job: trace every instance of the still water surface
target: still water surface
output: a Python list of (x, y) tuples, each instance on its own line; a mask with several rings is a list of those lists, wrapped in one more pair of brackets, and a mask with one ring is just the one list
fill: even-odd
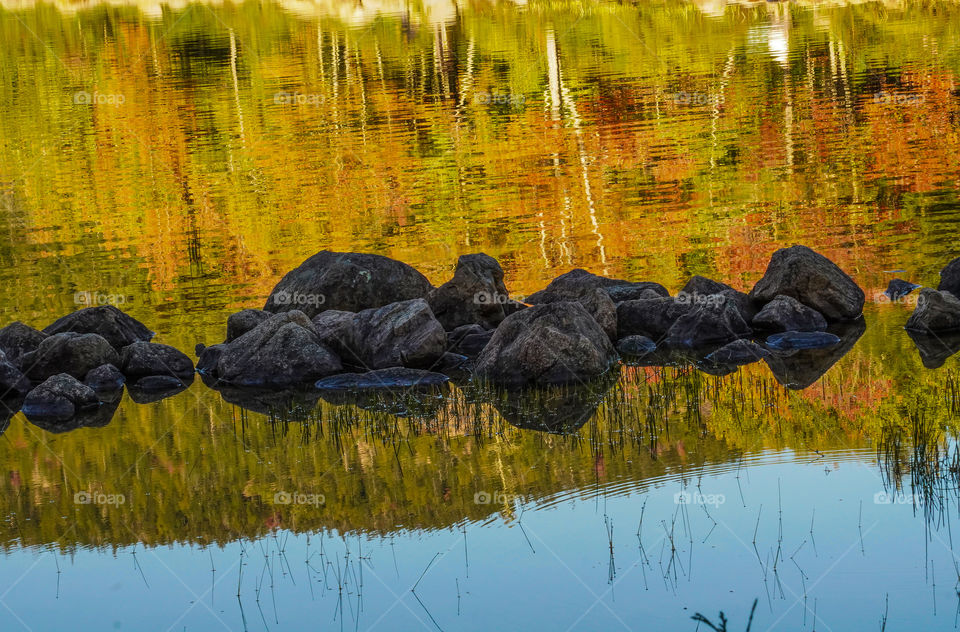
[(142, 405), (125, 396), (108, 425), (54, 435), (15, 415), (0, 442), (8, 472), (0, 478), (0, 625), (4, 630), (595, 629), (694, 630), (693, 613), (728, 614), (731, 630), (744, 629), (755, 599), (754, 630), (953, 629), (957, 625), (959, 572), (955, 556), (957, 356), (928, 369), (902, 328), (911, 308), (873, 300), (893, 276), (935, 286), (939, 268), (960, 252), (960, 99), (960, 9), (953, 3), (492, 2), (448, 3), (40, 3), (3, 0), (0, 11), (0, 313), (40, 328), (84, 302), (115, 302), (183, 351), (222, 340), (227, 314), (260, 304), (282, 274), (319, 249), (376, 252), (412, 263), (438, 285), (448, 279), (459, 254), (482, 251), (499, 258), (515, 295), (529, 294), (570, 268), (665, 284), (673, 292), (698, 273), (748, 290), (776, 248), (803, 242), (837, 261), (867, 290), (866, 330), (851, 351), (806, 390), (786, 390), (763, 364), (720, 378), (685, 368), (627, 368), (564, 435), (519, 428), (465, 389), (404, 416), (328, 404), (269, 415), (230, 404), (198, 382), (176, 397)]

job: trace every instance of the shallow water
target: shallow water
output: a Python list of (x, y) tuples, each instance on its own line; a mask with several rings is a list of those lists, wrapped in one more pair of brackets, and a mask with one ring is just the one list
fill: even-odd
[(957, 74), (960, 12), (953, 3), (500, 3), (331, 3), (311, 4), (0, 3), (0, 312), (38, 327), (87, 303), (116, 303), (183, 351), (222, 340), (227, 314), (259, 305), (284, 273), (321, 248), (382, 253), (412, 263), (438, 285), (449, 277), (459, 254), (484, 251), (501, 261), (510, 291), (523, 297), (572, 267), (679, 288), (695, 273), (749, 289), (777, 248), (803, 242), (838, 262), (867, 291), (866, 330), (847, 353), (808, 389), (788, 390), (760, 363), (721, 379), (686, 368), (623, 368), (619, 382), (595, 393), (600, 408), (566, 412), (584, 423), (561, 434), (518, 428), (466, 386), (403, 416), (329, 404), (265, 414), (233, 405), (199, 382), (160, 403), (138, 404), (125, 395), (109, 425), (53, 435), (16, 414), (0, 442), (9, 473), (1, 478), (0, 623), (3, 629), (488, 629), (695, 629), (694, 613), (729, 615), (732, 630), (743, 629), (755, 598), (754, 629), (872, 629), (948, 629), (957, 625), (955, 432), (958, 404), (956, 355), (929, 370), (902, 328), (912, 304), (891, 304), (878, 296), (893, 276), (929, 285), (956, 251), (960, 232)]

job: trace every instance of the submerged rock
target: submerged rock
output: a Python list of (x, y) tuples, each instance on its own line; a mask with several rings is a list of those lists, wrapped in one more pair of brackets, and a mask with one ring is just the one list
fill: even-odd
[(887, 288), (883, 293), (892, 301), (896, 301), (908, 295), (916, 289), (920, 288), (920, 285), (897, 278), (890, 281)]
[(865, 297), (863, 290), (842, 270), (830, 260), (807, 247), (800, 245), (778, 250), (774, 253), (763, 277), (756, 285), (749, 295), (752, 300), (766, 303), (781, 295), (789, 296), (816, 310), (829, 320), (838, 321), (857, 319), (862, 313)]
[(479, 253), (460, 256), (452, 279), (439, 287), (431, 291), (427, 300), (434, 315), (447, 332), (461, 326), (475, 323), (489, 329), (497, 326), (506, 316), (504, 306), (510, 301), (508, 292), (503, 280), (504, 276), (503, 270), (495, 259), (485, 254)]
[(819, 312), (801, 303), (792, 297), (782, 295), (778, 295), (758, 312), (752, 321), (752, 325), (758, 329), (774, 331), (823, 331), (827, 329), (827, 321)]
[(22, 359), (28, 377), (35, 381), (42, 381), (57, 374), (66, 373), (78, 379), (84, 378), (88, 372), (104, 364), (120, 365), (118, 353), (104, 337), (94, 333), (63, 332), (52, 335), (44, 339), (35, 351), (25, 354)]
[(116, 391), (122, 389), (126, 380), (124, 376), (117, 367), (112, 364), (104, 364), (89, 371), (84, 378), (84, 384), (99, 393)]
[(770, 353), (761, 346), (750, 340), (741, 339), (727, 344), (719, 349), (706, 356), (706, 361), (718, 365), (741, 366), (757, 362), (769, 357)]
[(290, 311), (275, 315), (213, 353), (219, 353), (215, 375), (221, 381), (240, 386), (257, 386), (280, 387), (312, 382), (343, 369), (338, 356), (321, 342), (313, 324), (302, 311)]
[(477, 360), (476, 373), (494, 383), (516, 386), (531, 384), (563, 384), (587, 381), (604, 373), (616, 363), (617, 356), (608, 336), (581, 304), (573, 302), (559, 302), (534, 306), (514, 314), (503, 321)]
[(706, 345), (723, 343), (748, 336), (753, 332), (744, 319), (734, 298), (723, 294), (713, 295), (714, 300), (696, 303), (692, 309), (679, 317), (668, 330), (666, 339), (667, 345), (679, 347), (698, 347)]
[(329, 309), (355, 312), (417, 298), (426, 298), (433, 288), (425, 276), (407, 264), (380, 255), (321, 251), (308, 259), (284, 276), (271, 292), (264, 308), (268, 312), (278, 313), (295, 310), (300, 311), (311, 317)]
[[(633, 282), (605, 277), (594, 274), (582, 269), (574, 269), (552, 280), (543, 291), (564, 295), (569, 295), (580, 291), (599, 288), (605, 291), (615, 303), (649, 297), (648, 291), (664, 297), (670, 296), (666, 288), (658, 283), (648, 282)], [(537, 292), (529, 297), (527, 301), (536, 300)]]
[(620, 339), (615, 346), (620, 355), (637, 357), (646, 355), (653, 352), (657, 349), (656, 343), (648, 337), (640, 335), (631, 335)]
[(831, 326), (830, 332), (840, 338), (840, 343), (827, 348), (780, 351), (773, 350), (765, 360), (776, 380), (788, 388), (796, 390), (807, 388), (818, 380), (855, 345), (866, 329), (865, 321), (861, 318), (854, 321)]
[(188, 356), (171, 346), (156, 343), (144, 342), (138, 342), (127, 346), (122, 351), (120, 361), (120, 369), (126, 376), (137, 379), (147, 376), (171, 376), (176, 378), (185, 379), (192, 376), (194, 372), (194, 365)]
[(935, 290), (928, 288), (924, 288), (919, 295), (917, 306), (905, 325), (906, 329), (922, 333), (935, 332), (955, 331), (960, 330), (960, 298), (949, 292)]
[(588, 289), (578, 288), (558, 292), (543, 290), (527, 298), (527, 302), (531, 304), (546, 304), (564, 301), (578, 302), (588, 311), (607, 334), (611, 341), (617, 341), (617, 306), (606, 291), (599, 288)]
[(654, 299), (640, 299), (624, 301), (617, 305), (617, 328), (618, 334), (621, 338), (633, 335), (641, 335), (656, 341), (662, 340), (675, 322), (682, 316), (693, 310), (693, 304), (679, 301), (672, 297), (661, 297)]
[(16, 321), (0, 329), (0, 349), (5, 355), (7, 361), (22, 370), (21, 360), (24, 355), (36, 350), (39, 345), (48, 335), (20, 322)]
[(315, 387), (322, 391), (348, 391), (352, 392), (363, 390), (400, 390), (421, 387), (433, 387), (446, 385), (449, 381), (448, 377), (442, 374), (424, 370), (399, 367), (395, 367), (362, 373), (344, 373), (325, 378), (316, 382)]
[(949, 292), (960, 299), (960, 256), (950, 262), (948, 265), (943, 268), (940, 274), (940, 281), (937, 290)]
[(273, 314), (267, 311), (255, 309), (245, 309), (229, 316), (227, 322), (227, 329), (225, 342), (228, 343), (232, 341), (253, 329), (261, 323), (269, 319)]
[(73, 332), (81, 334), (97, 334), (103, 337), (117, 351), (128, 345), (138, 341), (149, 341), (155, 335), (145, 325), (111, 305), (84, 308), (64, 316), (45, 328), (43, 332), (50, 335), (66, 332)]
[(22, 409), (27, 418), (41, 418), (57, 420), (68, 420), (82, 411), (98, 407), (100, 403), (99, 399), (93, 389), (83, 384), (70, 374), (60, 373), (50, 377), (29, 392), (24, 400)]
[(766, 344), (773, 349), (780, 350), (819, 349), (828, 348), (836, 345), (840, 343), (840, 338), (836, 335), (824, 332), (812, 332), (789, 331), (772, 335), (766, 339)]

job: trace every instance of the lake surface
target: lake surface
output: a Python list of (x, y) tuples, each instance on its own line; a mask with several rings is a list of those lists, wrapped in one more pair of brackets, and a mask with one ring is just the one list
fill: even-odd
[(197, 380), (184, 392), (159, 402), (137, 403), (125, 394), (108, 424), (54, 434), (15, 414), (0, 439), (0, 546), (0, 630), (31, 630), (696, 630), (695, 613), (743, 631), (756, 600), (752, 630), (947, 630), (958, 626), (960, 575), (952, 525), (958, 522), (960, 377), (953, 339), (920, 351), (902, 328), (913, 307), (910, 298), (893, 305), (879, 294), (894, 276), (935, 287), (939, 270), (960, 252), (960, 6), (953, 3), (493, 2), (141, 3), (0, 1), (0, 326), (17, 319), (39, 328), (86, 304), (116, 304), (183, 351), (222, 341), (228, 314), (261, 304), (280, 276), (320, 249), (381, 253), (413, 264), (436, 285), (450, 278), (458, 255), (484, 251), (501, 261), (511, 293), (522, 298), (576, 266), (617, 278), (658, 281), (675, 293), (695, 273), (749, 290), (776, 249), (802, 242), (838, 262), (866, 291), (865, 325), (842, 357), (822, 358), (799, 389), (800, 367), (751, 366), (717, 377), (688, 366), (627, 366), (591, 393), (554, 392), (522, 407), (483, 398), (468, 384), (423, 401), (237, 406)]

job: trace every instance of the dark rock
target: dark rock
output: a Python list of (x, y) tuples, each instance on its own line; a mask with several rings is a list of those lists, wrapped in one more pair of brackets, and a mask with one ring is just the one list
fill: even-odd
[(264, 321), (270, 318), (273, 314), (264, 310), (252, 309), (245, 309), (229, 316), (227, 322), (227, 329), (225, 342), (228, 343), (248, 332)]
[(960, 330), (960, 298), (949, 292), (945, 292), (924, 288), (918, 298), (917, 306), (905, 325), (906, 329), (922, 333), (952, 331)]
[(505, 317), (504, 306), (509, 300), (509, 294), (503, 281), (504, 273), (498, 262), (493, 257), (481, 253), (460, 256), (452, 279), (429, 293), (428, 302), (436, 318), (448, 331), (467, 324), (476, 323), (488, 328), (495, 328)]
[(949, 292), (960, 299), (960, 256), (950, 262), (947, 266), (944, 267), (940, 274), (940, 281), (937, 290)]
[(573, 302), (560, 302), (534, 306), (512, 315), (502, 322), (477, 360), (476, 373), (494, 383), (519, 386), (530, 384), (566, 384), (586, 381), (603, 374), (616, 363), (617, 356), (608, 336), (581, 304)]
[(355, 343), (357, 325), (355, 321), (356, 313), (338, 310), (327, 310), (314, 317), (312, 321), (321, 342), (342, 355), (346, 355), (352, 358), (356, 356), (351, 348)]
[(621, 355), (638, 357), (646, 355), (655, 351), (657, 347), (656, 343), (646, 336), (638, 335), (631, 335), (620, 339), (617, 343), (616, 348)]
[(445, 385), (449, 382), (449, 378), (442, 374), (423, 370), (398, 367), (394, 367), (362, 373), (347, 373), (331, 376), (318, 381), (314, 387), (322, 391), (393, 390), (398, 390), (421, 387), (432, 387)]
[(314, 412), (316, 405), (320, 398), (320, 393), (314, 389), (311, 383), (309, 388), (264, 389), (260, 388), (239, 388), (221, 385), (215, 387), (225, 401), (249, 411), (267, 415), (274, 421), (291, 422), (303, 421), (316, 419)]
[(468, 324), (457, 327), (447, 333), (448, 344), (455, 345), (468, 335), (479, 334), (484, 334), (493, 330), (484, 327), (478, 324)]
[(752, 320), (752, 325), (757, 329), (773, 331), (823, 331), (827, 329), (827, 321), (820, 313), (791, 297), (783, 295), (779, 295), (763, 307)]
[(564, 301), (572, 301), (580, 303), (594, 318), (612, 341), (617, 341), (617, 306), (607, 293), (602, 288), (572, 288), (559, 291), (552, 291), (542, 290), (527, 298), (527, 302), (531, 304), (546, 304)]
[(724, 365), (741, 366), (753, 363), (762, 360), (770, 355), (768, 351), (754, 342), (749, 340), (741, 339), (727, 344), (719, 349), (706, 356), (706, 360), (714, 364)]
[(824, 332), (812, 332), (789, 331), (781, 333), (775, 334), (767, 338), (766, 344), (773, 349), (780, 350), (819, 349), (828, 348), (836, 345), (840, 343), (840, 338), (836, 335)]
[(0, 400), (11, 398), (21, 397), (25, 395), (32, 389), (32, 385), (29, 379), (12, 363), (7, 360), (4, 352), (0, 351)]
[(0, 435), (4, 434), (8, 428), (11, 420), (21, 409), (24, 398), (23, 396), (14, 396), (0, 399)]
[(154, 403), (171, 397), (184, 391), (192, 384), (193, 376), (183, 379), (168, 375), (151, 375), (142, 377), (132, 384), (128, 384), (128, 390), (131, 400), (138, 404), (145, 404)]
[(304, 313), (299, 311), (291, 311), (278, 314), (218, 350), (220, 355), (215, 372), (218, 379), (229, 384), (240, 386), (282, 387), (313, 382), (343, 369), (338, 356), (321, 342), (314, 325)]
[(116, 397), (105, 402), (101, 401), (99, 405), (83, 409), (68, 417), (45, 416), (41, 415), (27, 416), (27, 420), (33, 425), (53, 434), (60, 434), (73, 431), (82, 428), (99, 428), (107, 426), (112, 420), (123, 397)]
[(656, 299), (638, 299), (621, 302), (617, 306), (617, 330), (620, 337), (635, 335), (645, 336), (655, 341), (659, 341), (663, 339), (671, 327), (680, 317), (694, 309), (690, 303), (680, 302), (671, 297), (661, 297)]
[(468, 366), (470, 359), (466, 355), (448, 352), (445, 352), (434, 366), (433, 369), (437, 372), (447, 375), (462, 373)]
[[(575, 269), (552, 280), (543, 291), (552, 292), (565, 295), (586, 289), (600, 288), (607, 292), (615, 303), (643, 298), (646, 291), (650, 290), (663, 297), (668, 297), (669, 293), (661, 284), (650, 282), (633, 282), (603, 277), (581, 269)], [(528, 303), (537, 296), (535, 294), (528, 297)]]
[(766, 303), (781, 295), (789, 296), (818, 311), (830, 321), (856, 320), (862, 313), (865, 297), (863, 290), (842, 270), (830, 260), (807, 247), (798, 245), (776, 251), (773, 255), (763, 278), (758, 282), (749, 295), (752, 300)]
[(468, 357), (474, 357), (478, 356), (489, 342), (493, 335), (494, 330), (486, 330), (482, 327), (478, 325), (466, 325), (460, 327), (449, 333), (447, 339), (451, 349), (456, 353), (464, 355)]
[(194, 366), (189, 357), (175, 348), (167, 345), (147, 342), (137, 342), (125, 347), (121, 353), (120, 364), (121, 371), (130, 378), (139, 378), (147, 376), (170, 376), (182, 379), (192, 376), (194, 372)]
[(51, 335), (44, 339), (35, 351), (25, 354), (21, 360), (28, 378), (38, 382), (60, 373), (66, 373), (80, 380), (90, 371), (104, 364), (119, 365), (119, 355), (106, 339), (95, 333), (64, 332)]
[(799, 390), (809, 387), (818, 380), (855, 345), (866, 329), (865, 321), (861, 318), (854, 321), (831, 325), (829, 332), (839, 337), (840, 343), (828, 348), (781, 351), (773, 350), (765, 360), (776, 380), (790, 389)]
[(15, 321), (0, 330), (0, 349), (5, 355), (7, 361), (22, 370), (21, 358), (27, 353), (34, 351), (48, 335), (18, 321)]
[(98, 393), (116, 391), (122, 389), (126, 381), (124, 376), (117, 367), (112, 364), (104, 364), (89, 371), (84, 378), (84, 384)]
[(196, 370), (200, 373), (205, 375), (216, 376), (217, 368), (221, 355), (226, 348), (226, 344), (218, 344), (207, 347), (204, 347), (198, 354), (198, 360), (196, 366)]
[(355, 312), (417, 298), (426, 298), (433, 288), (426, 277), (409, 265), (380, 255), (321, 251), (284, 276), (271, 292), (264, 309), (276, 313), (294, 310), (302, 311), (310, 317), (329, 309)]
[(74, 377), (65, 373), (60, 373), (50, 377), (29, 392), (24, 400), (22, 411), (29, 418), (44, 418), (58, 420), (68, 420), (80, 412), (98, 407), (100, 403), (96, 393), (89, 387), (81, 383)]
[(128, 345), (138, 341), (149, 341), (155, 335), (144, 325), (112, 305), (85, 308), (74, 312), (59, 319), (44, 329), (44, 333), (50, 335), (66, 332), (73, 332), (83, 334), (98, 334), (108, 341), (112, 347), (118, 351)]
[[(413, 299), (359, 312), (348, 319), (337, 317), (335, 326), (320, 334), (321, 339), (339, 354), (346, 364), (365, 369), (378, 369), (401, 366), (417, 368), (429, 368), (437, 362), (446, 350), (447, 342), (445, 329), (435, 318), (425, 299)], [(335, 336), (329, 334), (334, 328), (337, 332)]]
[(960, 351), (960, 332), (942, 332), (938, 334), (923, 333), (911, 330), (907, 330), (908, 335), (916, 346), (923, 364), (927, 369), (937, 369), (943, 366), (948, 358)]
[(712, 295), (714, 300), (698, 302), (692, 309), (679, 317), (668, 330), (666, 339), (667, 345), (679, 347), (698, 347), (706, 345), (723, 343), (748, 336), (752, 333), (742, 316), (734, 298), (721, 294)]
[(733, 287), (728, 285), (699, 275), (694, 275), (684, 286), (678, 293), (678, 296), (682, 295), (697, 296), (706, 296), (723, 293), (727, 291), (736, 291)]
[(916, 289), (922, 286), (897, 278), (890, 281), (887, 288), (884, 293), (890, 300), (895, 302), (908, 295)]

